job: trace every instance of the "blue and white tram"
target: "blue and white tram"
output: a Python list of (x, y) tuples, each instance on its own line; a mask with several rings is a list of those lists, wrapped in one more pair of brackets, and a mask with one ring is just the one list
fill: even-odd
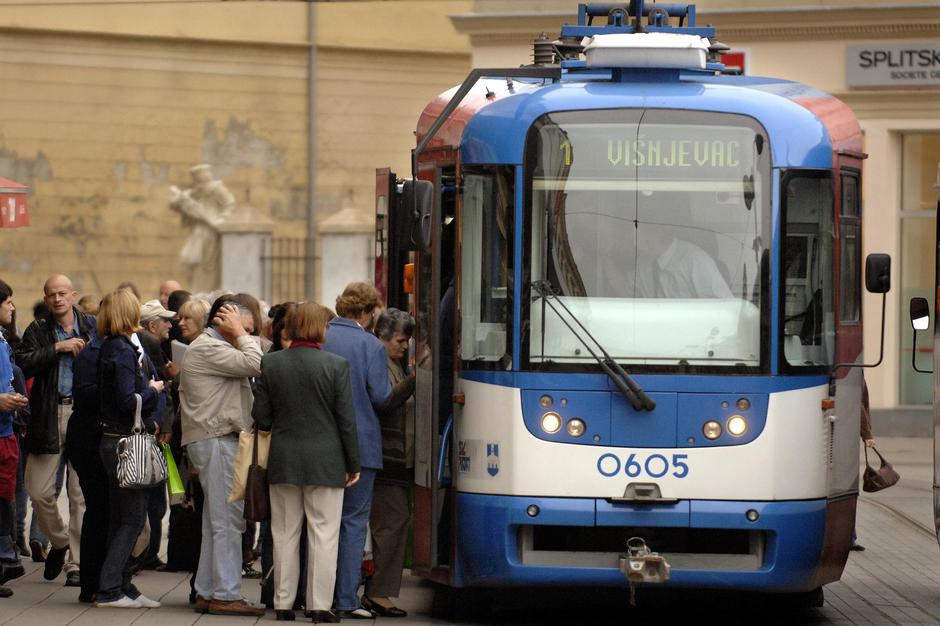
[[(694, 5), (646, 5), (640, 0), (624, 5), (580, 5), (578, 25), (565, 26), (558, 41), (536, 41), (536, 63), (522, 68), (473, 71), (465, 83), (430, 103), (419, 119), (414, 164), (417, 181), (398, 182), (388, 168), (377, 172), (377, 281), (393, 307), (410, 308), (418, 319), (417, 352), (432, 355), (417, 368), (414, 570), (455, 587), (546, 585), (626, 586), (628, 580), (677, 586), (803, 592), (840, 578), (854, 526), (858, 481), (859, 405), (862, 351), (861, 204), (862, 137), (856, 118), (843, 102), (802, 84), (723, 73), (713, 29), (696, 26)], [(886, 291), (885, 258), (871, 260), (875, 288)]]

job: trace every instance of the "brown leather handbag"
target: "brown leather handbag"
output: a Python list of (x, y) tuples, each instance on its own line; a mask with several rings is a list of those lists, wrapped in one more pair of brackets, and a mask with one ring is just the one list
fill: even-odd
[(880, 466), (877, 470), (869, 464), (868, 457), (868, 448), (866, 445), (865, 452), (866, 469), (863, 474), (863, 490), (866, 492), (876, 492), (887, 488), (893, 485), (899, 481), (900, 476), (878, 451), (874, 447), (872, 448), (880, 460)]
[(252, 448), (252, 460), (247, 473), (245, 490), (244, 517), (247, 521), (256, 522), (266, 521), (270, 519), (270, 498), (269, 494), (266, 468), (258, 465), (258, 430), (255, 426)]

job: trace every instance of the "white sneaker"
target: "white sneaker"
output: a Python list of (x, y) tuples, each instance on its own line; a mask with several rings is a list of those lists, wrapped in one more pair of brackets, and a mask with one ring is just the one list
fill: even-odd
[(149, 598), (142, 594), (137, 597), (135, 601), (139, 603), (141, 607), (146, 608), (158, 608), (161, 606), (160, 602)]
[(99, 608), (141, 608), (144, 606), (138, 601), (125, 595), (115, 600), (104, 602), (96, 602), (95, 606)]

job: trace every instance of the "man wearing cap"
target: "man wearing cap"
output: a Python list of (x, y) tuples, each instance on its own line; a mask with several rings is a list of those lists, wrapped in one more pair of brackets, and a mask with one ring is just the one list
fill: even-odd
[[(27, 455), (25, 485), (41, 528), (53, 545), (47, 557), (43, 577), (48, 580), (55, 580), (65, 566), (67, 586), (80, 586), (79, 564), (81, 527), (85, 506), (79, 482), (71, 466), (67, 483), (70, 519), (67, 526), (58, 509), (55, 485), (57, 472), (63, 456), (67, 424), (72, 412), (72, 361), (95, 336), (95, 319), (75, 308), (76, 293), (69, 277), (55, 274), (44, 283), (44, 302), (50, 311), (36, 318), (25, 330), (22, 342), (16, 349), (15, 358), (26, 378), (35, 378), (29, 400), (31, 415), (25, 440)], [(70, 553), (70, 561), (65, 563), (66, 552)]]
[[(175, 313), (166, 309), (158, 299), (146, 301), (141, 307), (141, 324), (142, 330), (137, 333), (145, 352), (153, 364), (159, 377), (166, 382), (174, 377), (177, 372), (174, 364), (166, 360), (161, 348), (161, 344), (168, 339)], [(161, 433), (168, 432), (163, 430), (164, 424), (161, 424)]]
[[(144, 303), (141, 307), (141, 329), (136, 335), (144, 351), (153, 365), (154, 371), (151, 376), (169, 385), (178, 372), (174, 364), (165, 360), (160, 343), (167, 341), (175, 313), (164, 308), (160, 300), (154, 299)], [(149, 541), (147, 550), (140, 559), (140, 566), (144, 569), (160, 569), (164, 564), (158, 557), (162, 535), (162, 521), (167, 509), (166, 491), (164, 485), (152, 490), (148, 503)], [(172, 431), (175, 415), (172, 402), (165, 402), (162, 416), (158, 417), (160, 424), (161, 440), (166, 441)]]

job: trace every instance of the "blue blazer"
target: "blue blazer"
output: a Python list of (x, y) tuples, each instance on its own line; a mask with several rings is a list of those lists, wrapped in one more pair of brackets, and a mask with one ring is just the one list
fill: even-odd
[(355, 409), (361, 468), (382, 469), (382, 452), (381, 429), (377, 412), (388, 403), (392, 391), (387, 372), (387, 352), (383, 343), (372, 334), (364, 330), (354, 321), (337, 316), (329, 324), (323, 349), (344, 358), (349, 363), (352, 395)]
[(149, 381), (142, 367), (138, 364), (136, 348), (126, 336), (112, 336), (104, 339), (99, 354), (97, 375), (99, 399), (99, 417), (105, 432), (124, 435), (130, 434), (134, 424), (135, 401), (134, 393), (142, 396), (142, 420), (148, 432), (155, 432), (154, 413), (158, 405), (157, 393), (148, 386)]

